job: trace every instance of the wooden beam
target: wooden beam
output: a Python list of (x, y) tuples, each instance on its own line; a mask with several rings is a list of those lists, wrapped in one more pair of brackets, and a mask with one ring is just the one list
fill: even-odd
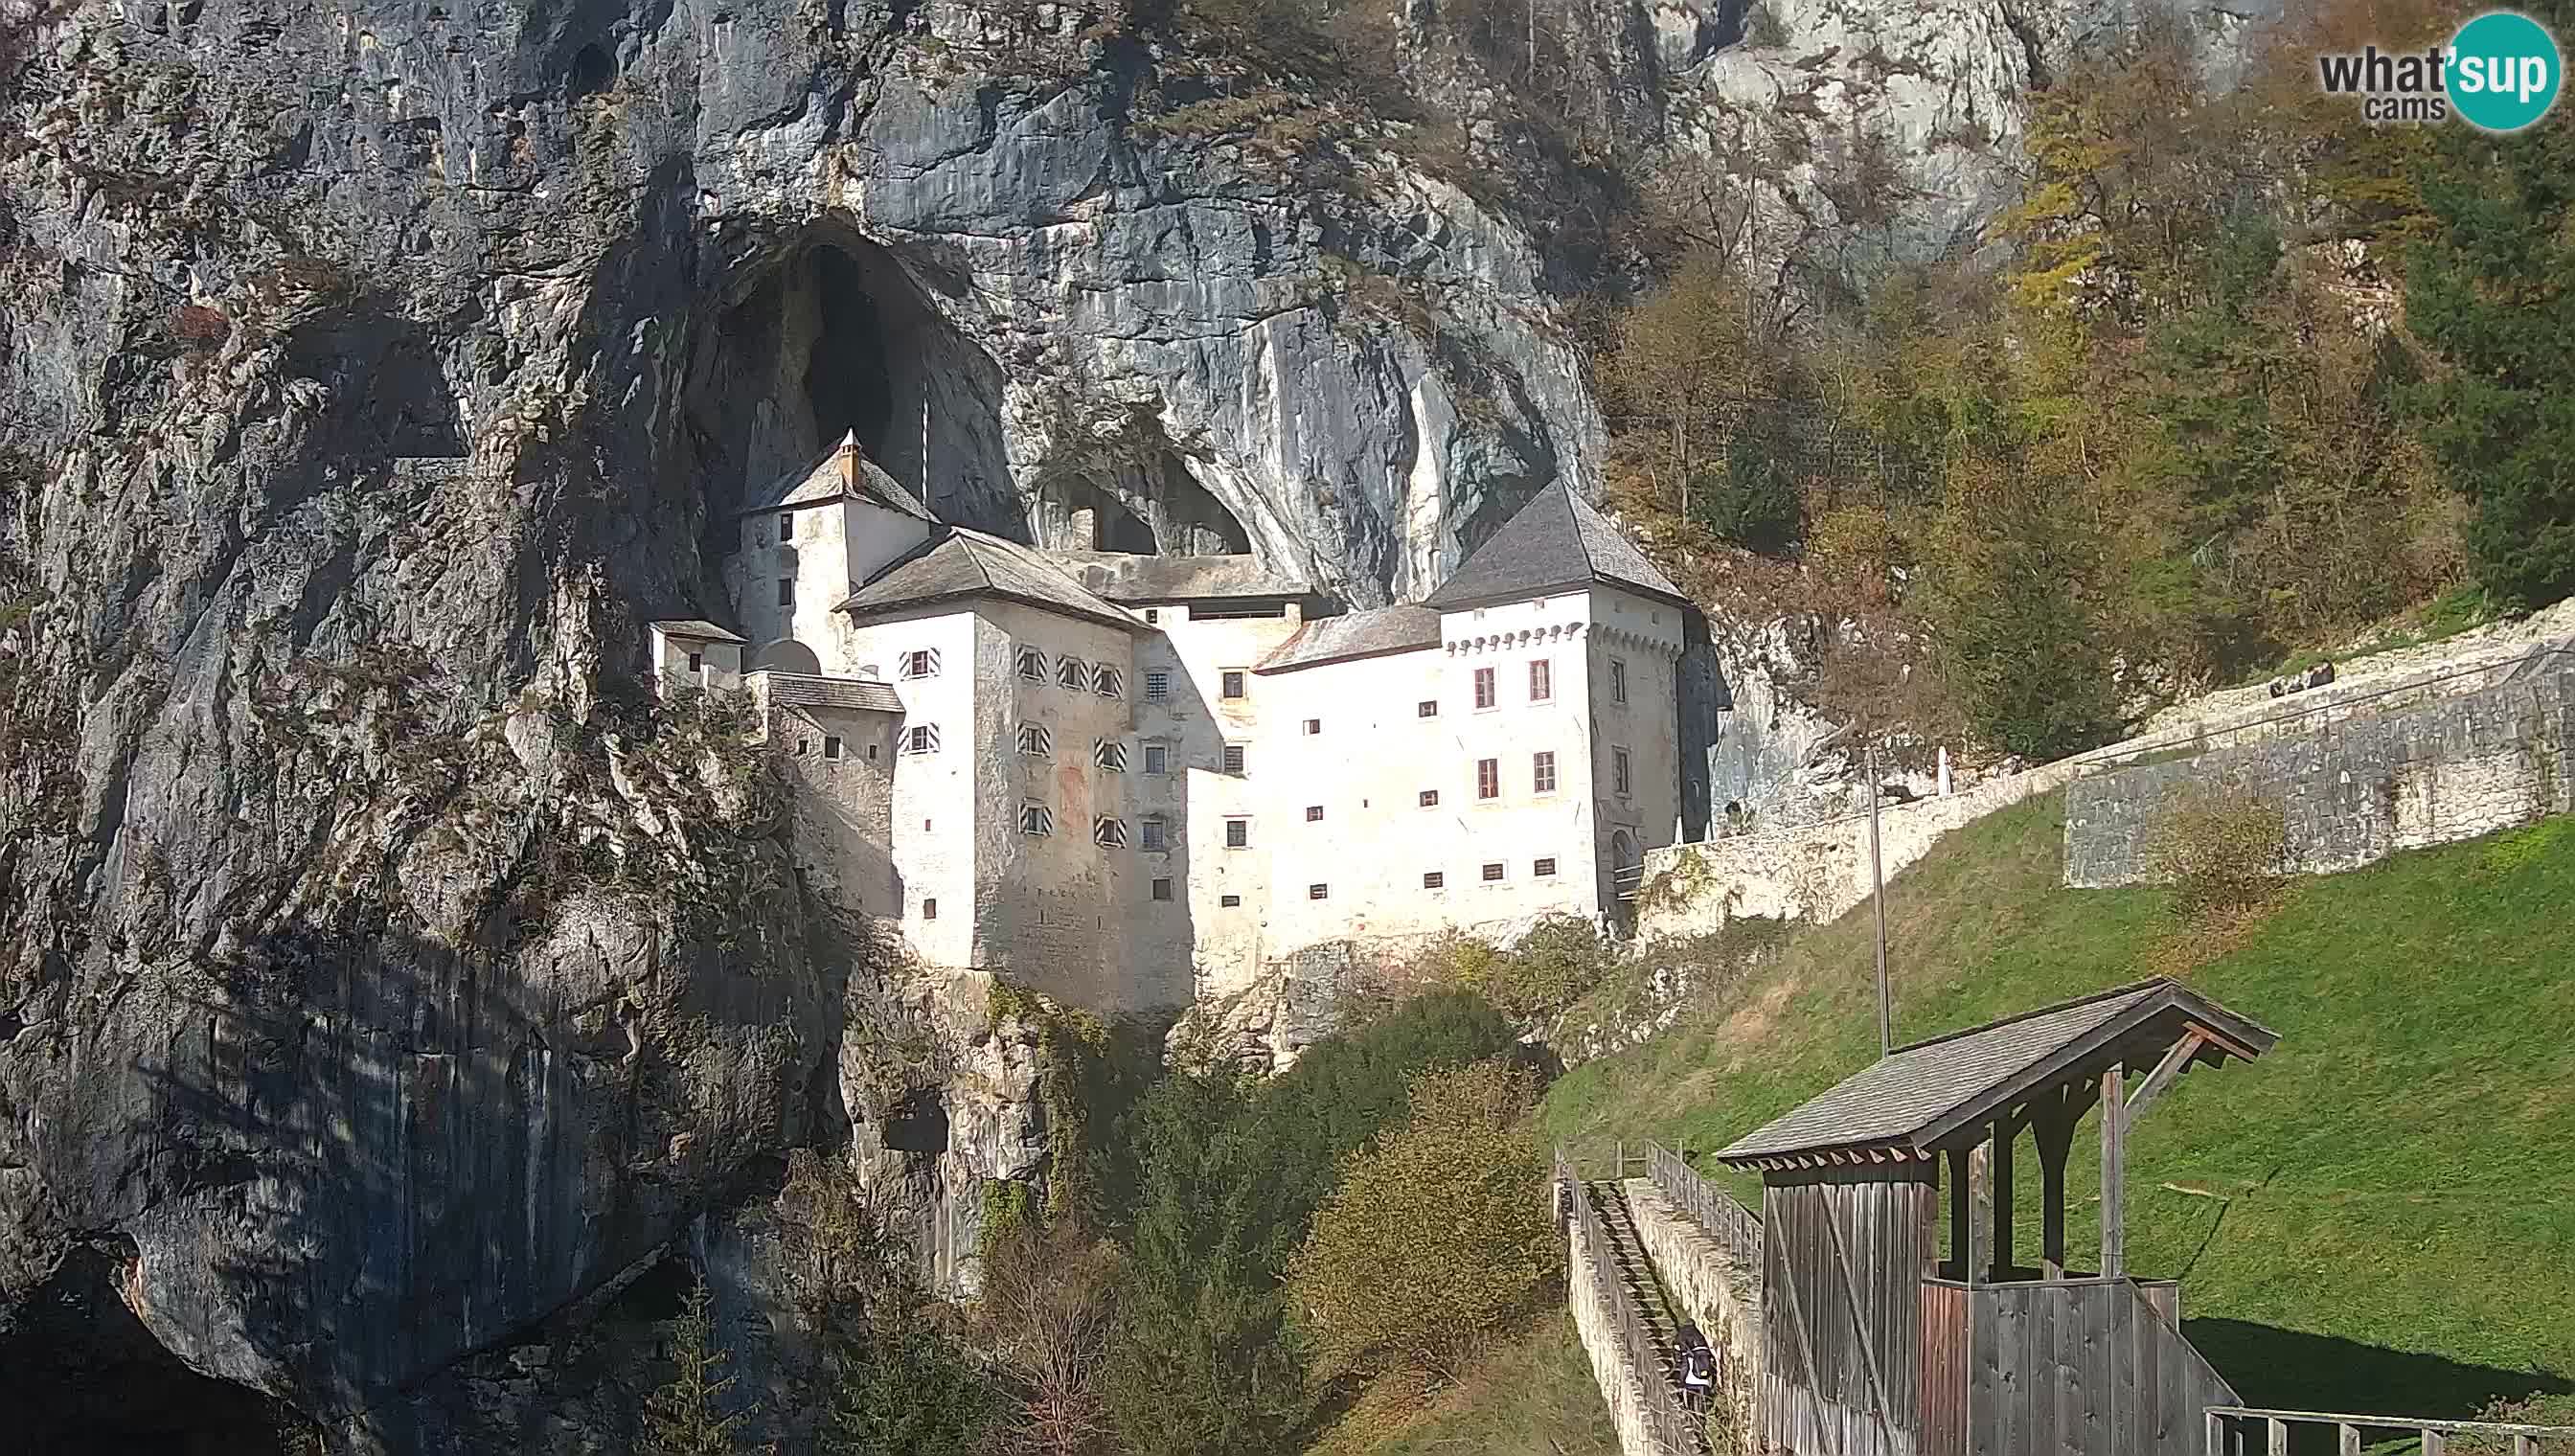
[(1994, 1220), (1992, 1139), (1988, 1138), (1969, 1151), (1969, 1183), (1972, 1206), (1970, 1235), (1972, 1246), (1967, 1267), (1980, 1271), (1973, 1282), (1991, 1282), (1990, 1276), (1983, 1272), (1993, 1268)]
[(2065, 1109), (2069, 1100), (2061, 1094), (2055, 1098), (2056, 1106), (2033, 1125), (2033, 1132), (2040, 1164), (2042, 1212), (2042, 1260), (2047, 1279), (2062, 1279), (2065, 1274), (2065, 1227), (2066, 1199), (2065, 1176), (2074, 1124)]
[(2123, 1115), (2131, 1127), (2150, 1103), (2171, 1085), (2208, 1041), (2203, 1033), (2194, 1028), (2170, 1048), (2153, 1070), (2127, 1098)]
[(2124, 1274), (2124, 1239), (2123, 1216), (2125, 1131), (2127, 1121), (2122, 1093), (2123, 1068), (2115, 1065), (2103, 1071), (2100, 1084), (2101, 1122), (2101, 1276), (2116, 1279)]
[(1963, 1148), (1951, 1148), (1948, 1153), (1950, 1244), (1959, 1282), (1971, 1286), (1981, 1281), (1972, 1257), (1973, 1226), (1969, 1186), (1968, 1152)]
[(1889, 1449), (1893, 1449), (1892, 1417), (1868, 1319), (1868, 1309), (1861, 1299), (1840, 1232), (1838, 1210), (1828, 1207), (1823, 1222), (1829, 1241), (1832, 1258), (1848, 1303), (1852, 1333), (1862, 1355), (1868, 1379), (1873, 1411), (1882, 1435), (1886, 1437)]
[(1992, 1251), (1992, 1278), (1996, 1283), (2009, 1282), (2014, 1268), (2014, 1234), (2015, 1198), (2013, 1176), (2013, 1154), (2017, 1128), (2011, 1120), (2003, 1119), (1995, 1124), (1991, 1145), (1992, 1230), (1990, 1239)]

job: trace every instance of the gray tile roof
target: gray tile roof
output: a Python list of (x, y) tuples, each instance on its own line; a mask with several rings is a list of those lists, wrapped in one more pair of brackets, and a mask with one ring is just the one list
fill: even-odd
[(1149, 556), (1126, 553), (1059, 551), (1044, 553), (1100, 595), (1115, 602), (1165, 603), (1201, 600), (1298, 598), (1311, 591), (1304, 582), (1264, 572), (1257, 557), (1244, 555)]
[(838, 606), (861, 618), (943, 601), (986, 597), (1004, 599), (1140, 633), (1150, 631), (1140, 618), (1090, 592), (1064, 570), (1033, 549), (964, 528), (949, 528), (923, 547), (898, 560)]
[(1322, 664), (1439, 646), (1441, 640), (1439, 614), (1428, 607), (1403, 605), (1339, 615), (1303, 623), (1292, 637), (1255, 668), (1258, 673), (1273, 673)]
[(820, 505), (852, 494), (918, 520), (936, 522), (936, 518), (912, 491), (898, 483), (868, 458), (852, 432), (806, 467), (781, 477), (737, 512), (737, 516), (782, 508)]
[(1427, 598), (1424, 605), (1441, 610), (1455, 610), (1603, 583), (1680, 603), (1687, 599), (1605, 517), (1562, 482), (1545, 487), (1466, 558), (1454, 575)]
[(765, 681), (769, 702), (774, 707), (803, 706), (903, 714), (903, 705), (893, 685), (880, 680), (825, 677), (765, 670), (747, 676)]
[(669, 637), (697, 641), (707, 641), (736, 644), (747, 644), (747, 639), (731, 631), (706, 620), (658, 620), (649, 625)]
[(2168, 977), (2112, 990), (1901, 1048), (1718, 1152), (1726, 1162), (1842, 1148), (1903, 1146), (1925, 1151), (1938, 1137), (1959, 1126), (1983, 1122), (2038, 1088), (2032, 1078), (2073, 1053), (2077, 1063), (2106, 1049), (2152, 1044), (2159, 1053), (2193, 1023), (2220, 1032), (2254, 1055), (2270, 1048), (2274, 1034), (2215, 1005)]

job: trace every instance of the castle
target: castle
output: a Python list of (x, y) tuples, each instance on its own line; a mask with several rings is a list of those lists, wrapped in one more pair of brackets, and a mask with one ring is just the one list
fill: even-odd
[(1445, 929), (1503, 928), (1552, 913), (1605, 921), (1617, 911), (1616, 873), (1676, 836), (1680, 776), (1676, 673), (1689, 606), (1678, 590), (1577, 494), (1560, 483), (1543, 488), (1422, 603), (1323, 616), (1309, 587), (1264, 574), (1251, 557), (1042, 551), (945, 523), (848, 440), (741, 511), (723, 571), (735, 625), (669, 620), (650, 625), (654, 670), (665, 694), (692, 686), (746, 689), (790, 775), (796, 855), (827, 894), (899, 930), (925, 964), (995, 970), (1071, 1003), (1104, 1010), (1166, 1009), (1242, 988), (1268, 963), (1326, 941), (1399, 946)]

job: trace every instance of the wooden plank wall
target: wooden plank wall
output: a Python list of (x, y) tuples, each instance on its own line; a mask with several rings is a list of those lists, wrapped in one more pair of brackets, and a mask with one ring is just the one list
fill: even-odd
[(1968, 1290), (1962, 1285), (1926, 1280), (1921, 1287), (1921, 1347), (1919, 1456), (1966, 1456), (1967, 1388), (1970, 1355)]
[(2008, 1284), (1960, 1290), (1967, 1302), (1966, 1452), (1973, 1456), (2201, 1456), (2206, 1407), (2233, 1403), (2233, 1392), (2133, 1283), (2122, 1278)]
[(1779, 1450), (1806, 1456), (1914, 1456), (1918, 1426), (1922, 1316), (1920, 1282), (1934, 1260), (1936, 1193), (1926, 1161), (1919, 1178), (1889, 1179), (1889, 1169), (1872, 1169), (1875, 1179), (1847, 1178), (1767, 1185), (1763, 1205), (1764, 1436)]

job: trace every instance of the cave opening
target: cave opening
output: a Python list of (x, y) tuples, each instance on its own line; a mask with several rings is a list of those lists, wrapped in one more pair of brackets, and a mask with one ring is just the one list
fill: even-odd
[(854, 432), (872, 460), (886, 461), (895, 394), (886, 351), (887, 327), (860, 263), (843, 249), (826, 246), (814, 250), (814, 295), (817, 330), (802, 382), (819, 443), (828, 444)]
[(1163, 556), (1251, 555), (1254, 547), (1243, 520), (1199, 480), (1153, 416), (1139, 415), (1118, 439), (1101, 445), (1087, 442), (1040, 479), (1039, 544), (1056, 549)]
[(943, 1096), (934, 1089), (912, 1094), (886, 1113), (881, 1141), (888, 1150), (926, 1154), (939, 1154), (948, 1151), (950, 1116)]

